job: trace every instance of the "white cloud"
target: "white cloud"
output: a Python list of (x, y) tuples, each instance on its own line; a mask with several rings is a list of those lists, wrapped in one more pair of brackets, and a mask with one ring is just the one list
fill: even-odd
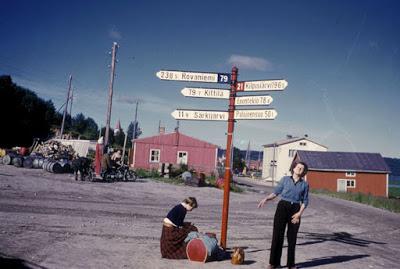
[(121, 33), (117, 30), (115, 26), (111, 28), (108, 33), (110, 38), (118, 40), (120, 40), (122, 37)]
[(247, 69), (251, 69), (261, 71), (269, 71), (273, 69), (272, 63), (271, 63), (267, 60), (263, 58), (257, 57), (253, 57), (241, 55), (231, 55), (229, 59), (228, 58), (228, 63), (232, 65), (235, 65), (240, 68)]

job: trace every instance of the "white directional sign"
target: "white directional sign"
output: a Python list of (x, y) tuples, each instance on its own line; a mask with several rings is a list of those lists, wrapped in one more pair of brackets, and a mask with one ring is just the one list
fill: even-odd
[[(228, 121), (228, 112), (224, 111), (195, 110), (185, 110), (177, 109), (171, 113), (172, 117), (178, 120), (192, 120), (215, 121)], [(271, 120), (275, 119), (277, 115), (277, 111), (274, 109), (265, 109), (261, 110), (234, 110), (234, 120)]]
[(235, 105), (239, 105), (237, 106), (244, 105), (248, 106), (253, 105), (268, 105), (272, 103), (273, 99), (271, 96), (265, 95), (267, 96), (244, 96), (236, 97), (235, 100)]
[(195, 110), (183, 110), (177, 109), (171, 113), (172, 117), (173, 117), (178, 120), (194, 120), (215, 121), (227, 121), (228, 119), (228, 112), (222, 111), (215, 111), (199, 110), (193, 111)]
[(283, 90), (288, 86), (288, 82), (285, 80), (262, 80), (258, 81), (252, 81), (238, 82), (237, 85), (237, 91), (270, 91)]
[(270, 120), (275, 119), (278, 113), (275, 109), (265, 109), (263, 110), (235, 110), (234, 113), (234, 119), (241, 120)]
[(163, 80), (188, 81), (195, 82), (204, 82), (219, 83), (223, 83), (230, 84), (231, 80), (231, 75), (226, 73), (204, 73), (200, 72), (182, 71), (177, 71), (161, 70), (155, 74), (157, 77)]
[(201, 88), (183, 88), (181, 91), (182, 95), (186, 96), (187, 97), (193, 97), (210, 98), (225, 99), (229, 99), (230, 91), (225, 89), (221, 89)]

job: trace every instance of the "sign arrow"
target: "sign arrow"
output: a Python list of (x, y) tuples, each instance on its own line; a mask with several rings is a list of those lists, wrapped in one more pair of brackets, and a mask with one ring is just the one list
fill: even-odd
[(235, 100), (235, 105), (239, 105), (237, 106), (244, 105), (268, 105), (272, 103), (273, 99), (272, 97), (268, 95), (262, 96), (252, 96), (248, 95), (250, 96), (244, 96), (236, 97)]
[(258, 81), (252, 81), (238, 82), (237, 85), (237, 91), (272, 91), (283, 90), (288, 86), (288, 82), (285, 80), (262, 80)]
[(171, 113), (172, 117), (173, 117), (178, 120), (193, 120), (214, 121), (227, 121), (228, 119), (228, 112), (224, 111), (219, 111), (197, 110), (185, 110), (177, 109)]
[(205, 73), (201, 72), (183, 71), (161, 70), (160, 71), (156, 73), (156, 76), (162, 80), (184, 81), (199, 82), (221, 83), (230, 84), (231, 80), (231, 75), (226, 73)]
[(181, 90), (182, 95), (186, 96), (187, 97), (193, 97), (208, 98), (225, 99), (229, 99), (230, 91), (225, 89), (221, 89), (203, 88), (186, 88), (186, 87)]
[(275, 109), (265, 109), (263, 110), (235, 110), (234, 113), (234, 119), (239, 120), (271, 120), (275, 119), (278, 113)]
[[(214, 121), (228, 121), (228, 112), (224, 111), (197, 110), (193, 110), (177, 109), (171, 113), (172, 117), (178, 120), (191, 120)], [(275, 119), (277, 115), (277, 111), (274, 109), (266, 109), (262, 110), (234, 110), (234, 120), (271, 120)]]

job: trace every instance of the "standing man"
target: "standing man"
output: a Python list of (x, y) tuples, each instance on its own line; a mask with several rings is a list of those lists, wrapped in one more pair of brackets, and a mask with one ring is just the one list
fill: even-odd
[(293, 175), (283, 177), (272, 193), (267, 196), (258, 203), (258, 208), (262, 207), (267, 201), (275, 199), (281, 193), (281, 199), (278, 203), (274, 218), (273, 231), (269, 265), (268, 269), (274, 269), (280, 266), (285, 229), (288, 225), (287, 237), (288, 243), (287, 268), (292, 269), (296, 269), (295, 262), (295, 250), (297, 235), (300, 225), (301, 216), (308, 204), (308, 198), (309, 184), (303, 179), (309, 169), (304, 162), (294, 162), (290, 170)]

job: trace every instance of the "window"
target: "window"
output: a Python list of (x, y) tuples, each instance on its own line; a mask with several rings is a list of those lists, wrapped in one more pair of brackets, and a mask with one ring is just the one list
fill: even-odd
[(352, 179), (351, 180), (347, 180), (346, 182), (347, 188), (355, 188), (356, 184), (356, 181)]
[(294, 157), (296, 152), (297, 151), (293, 149), (289, 149), (289, 157)]
[(150, 162), (156, 163), (160, 162), (160, 150), (158, 149), (150, 149)]
[(308, 144), (305, 142), (300, 142), (300, 146), (306, 146)]
[(178, 151), (177, 156), (177, 163), (180, 164), (187, 164), (188, 154), (186, 151)]
[(346, 172), (346, 177), (355, 177), (356, 175), (356, 173), (354, 172)]

